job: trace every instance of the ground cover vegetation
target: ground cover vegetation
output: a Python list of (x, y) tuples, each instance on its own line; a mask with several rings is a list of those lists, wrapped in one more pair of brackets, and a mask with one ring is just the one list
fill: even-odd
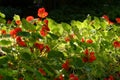
[(52, 19), (46, 17), (50, 14), (46, 11), (44, 7), (38, 9), (37, 13), (37, 17), (31, 16), (33, 15), (28, 15), (27, 17), (23, 18), (16, 14), (14, 15), (12, 20), (7, 20), (6, 21), (4, 13), (0, 13), (0, 42), (1, 54), (2, 54), (0, 58), (0, 80), (119, 80), (120, 78), (120, 23), (120, 19), (119, 17), (115, 18), (113, 23), (109, 17), (110, 16), (104, 15), (100, 17), (92, 16), (88, 15), (83, 21), (75, 20), (71, 20), (70, 24), (64, 22), (58, 23)]

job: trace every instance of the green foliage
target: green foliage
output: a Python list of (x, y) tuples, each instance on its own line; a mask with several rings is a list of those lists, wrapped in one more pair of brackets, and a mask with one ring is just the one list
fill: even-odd
[(22, 21), (22, 27), (27, 30), (35, 30), (35, 26), (33, 24), (29, 23), (23, 18)]
[(12, 42), (9, 40), (0, 40), (0, 45), (3, 46), (11, 45)]
[[(0, 76), (3, 76), (3, 80), (8, 80), (8, 78), (12, 80), (16, 80), (21, 78), (21, 77), (25, 79), (26, 80), (35, 80), (33, 79), (42, 80), (53, 80), (57, 77), (59, 78), (60, 74), (64, 75), (64, 79), (66, 80), (70, 79), (69, 75), (71, 74), (75, 74), (81, 80), (95, 80), (99, 79), (101, 80), (111, 75), (115, 78), (113, 79), (119, 80), (120, 77), (116, 75), (119, 74), (120, 70), (120, 48), (119, 44), (120, 44), (119, 32), (120, 28), (118, 23), (110, 24), (109, 23), (109, 22), (102, 18), (96, 17), (91, 17), (89, 14), (88, 16), (84, 21), (72, 20), (70, 24), (64, 22), (58, 23), (51, 19), (50, 18), (41, 19), (36, 18), (29, 22), (25, 19), (23, 17), (22, 21), (19, 15), (16, 15), (16, 18), (14, 15), (14, 20), (9, 24), (4, 22), (0, 23), (0, 43), (1, 49), (0, 51), (6, 53), (6, 55), (1, 57), (0, 58)], [(15, 23), (16, 20), (21, 20), (21, 22), (19, 25)], [(48, 26), (45, 22), (46, 19), (48, 20)], [(115, 45), (114, 41), (118, 41), (117, 45), (116, 43)], [(6, 33), (3, 33), (5, 29)], [(42, 34), (41, 30), (43, 30)], [(88, 48), (88, 53), (87, 51)]]
[(5, 14), (4, 14), (0, 12), (0, 17), (5, 18)]

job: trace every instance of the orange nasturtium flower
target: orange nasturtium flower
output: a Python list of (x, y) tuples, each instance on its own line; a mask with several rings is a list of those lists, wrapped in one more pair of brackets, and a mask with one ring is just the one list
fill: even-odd
[(0, 34), (5, 35), (6, 34), (6, 30), (0, 30)]
[(70, 42), (70, 38), (68, 37), (66, 37), (64, 38), (66, 42)]
[(15, 22), (18, 26), (19, 24), (20, 26), (21, 22), (20, 20), (16, 20)]
[(26, 21), (30, 22), (35, 19), (34, 18), (33, 16), (27, 16), (26, 19)]
[(45, 11), (45, 8), (39, 8), (38, 11), (38, 15), (40, 18), (44, 18), (48, 16), (48, 12)]

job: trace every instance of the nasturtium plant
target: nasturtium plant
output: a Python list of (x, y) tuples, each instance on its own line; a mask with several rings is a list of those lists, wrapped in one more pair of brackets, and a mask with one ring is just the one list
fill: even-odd
[(70, 24), (62, 22), (58, 23), (53, 20), (49, 18), (47, 18), (48, 12), (45, 11), (45, 8), (39, 8), (38, 11), (38, 16), (36, 19), (35, 17), (30, 15), (25, 18), (20, 19), (22, 18), (18, 15), (13, 15), (13, 20), (5, 20), (5, 15), (2, 13), (0, 13), (0, 68), (0, 80), (119, 80), (120, 78), (120, 32), (120, 26), (119, 22), (120, 22), (119, 18), (116, 18), (116, 23), (111, 22), (108, 16), (106, 15), (101, 16), (103, 17), (93, 17), (89, 15), (87, 17), (83, 22), (79, 21), (72, 20)]

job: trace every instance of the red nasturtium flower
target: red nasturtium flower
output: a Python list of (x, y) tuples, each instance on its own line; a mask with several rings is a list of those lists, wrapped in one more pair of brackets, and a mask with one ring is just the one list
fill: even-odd
[(59, 77), (59, 80), (64, 80), (64, 77), (62, 73)]
[(116, 22), (119, 23), (120, 23), (120, 18), (116, 18)]
[(85, 42), (85, 39), (83, 38), (82, 37), (81, 42)]
[(17, 32), (15, 30), (11, 30), (10, 33), (10, 34), (14, 39), (16, 36)]
[(45, 28), (43, 29), (46, 30), (48, 33), (50, 30), (48, 26), (49, 25), (45, 25), (41, 27)]
[(45, 48), (45, 52), (49, 52), (50, 50), (50, 48), (47, 44), (46, 46), (42, 43), (36, 43), (34, 44), (36, 48), (37, 47), (40, 51), (43, 51)]
[(34, 44), (36, 48), (37, 47), (41, 52), (44, 48), (44, 44), (40, 43), (36, 43)]
[(46, 72), (41, 68), (39, 68), (38, 71), (44, 76), (46, 76)]
[(89, 53), (89, 50), (87, 48), (84, 52), (84, 53), (87, 57)]
[(14, 29), (16, 32), (19, 32), (23, 30), (19, 27), (18, 27)]
[(45, 8), (39, 8), (38, 11), (38, 15), (40, 18), (44, 18), (47, 17), (48, 13), (48, 12), (45, 11)]
[(18, 42), (18, 45), (24, 47), (26, 47), (28, 45), (24, 42), (26, 41), (22, 41)]
[(87, 48), (84, 52), (85, 55), (82, 59), (83, 62), (92, 62), (96, 60), (96, 56), (94, 54), (96, 53), (92, 52), (89, 52), (89, 50)]
[(45, 48), (45, 52), (49, 52), (50, 51), (50, 47), (47, 45), (43, 48)]
[(89, 61), (88, 56), (87, 58), (86, 56), (82, 58), (83, 63), (84, 62), (88, 62)]
[(109, 21), (109, 17), (107, 15), (103, 15), (102, 18), (103, 18), (108, 21)]
[(46, 18), (44, 21), (45, 26), (46, 25), (48, 25), (48, 20)]
[(108, 78), (104, 78), (104, 80), (115, 80), (113, 76), (111, 74)]
[(43, 37), (47, 36), (47, 35), (50, 30), (48, 26), (43, 25), (40, 31), (41, 36), (43, 36)]
[(109, 17), (107, 15), (103, 15), (102, 18), (104, 18), (110, 25), (115, 24), (111, 21), (110, 21)]
[(58, 77), (53, 80), (64, 80), (64, 75), (62, 74), (60, 74), (59, 77)]
[(20, 20), (16, 20), (15, 22), (18, 26), (19, 24), (20, 26), (21, 22)]
[(74, 74), (70, 74), (69, 76), (69, 80), (79, 80), (78, 76), (77, 76)]
[(17, 37), (17, 33), (22, 31), (22, 29), (18, 27), (10, 31), (10, 35), (14, 38)]
[(120, 48), (120, 42), (116, 41), (115, 42), (114, 40), (113, 45), (115, 48)]
[(62, 64), (62, 68), (67, 71), (69, 70), (69, 60), (66, 60), (65, 63)]
[(0, 34), (5, 35), (6, 35), (6, 30), (0, 30)]
[(47, 37), (48, 32), (42, 29), (40, 31), (41, 36), (45, 37), (46, 35)]
[(30, 22), (35, 19), (34, 18), (33, 16), (27, 16), (26, 19), (26, 21)]
[(17, 36), (16, 39), (16, 41), (19, 46), (26, 47), (28, 45), (25, 43), (26, 42), (22, 40), (20, 36)]
[(88, 39), (87, 41), (86, 39), (86, 43), (92, 44), (93, 42), (93, 40), (92, 39)]
[(94, 52), (90, 52), (89, 61), (90, 62), (94, 62), (92, 61), (96, 60), (96, 55), (95, 57)]
[(17, 43), (22, 41), (22, 40), (20, 36), (18, 36), (17, 35), (16, 40)]

